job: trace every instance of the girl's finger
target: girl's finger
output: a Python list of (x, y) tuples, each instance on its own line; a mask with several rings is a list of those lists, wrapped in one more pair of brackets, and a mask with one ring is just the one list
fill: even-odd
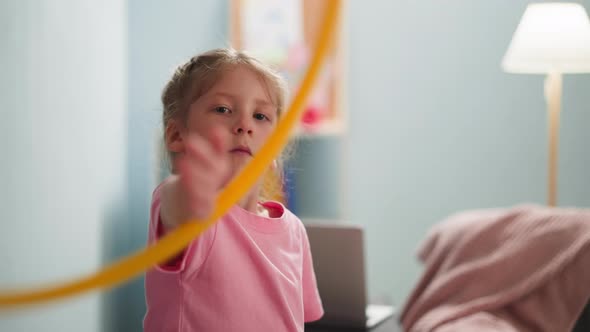
[(210, 143), (202, 137), (197, 135), (192, 134), (187, 141), (186, 147), (185, 151), (187, 156), (191, 162), (195, 165), (199, 164), (207, 168), (214, 167), (217, 163), (219, 158), (218, 154), (214, 149), (211, 143)]
[(223, 135), (222, 130), (224, 129), (217, 127), (219, 128), (215, 128), (211, 131), (210, 138), (211, 144), (213, 148), (213, 151), (219, 156), (224, 156), (227, 152), (228, 147), (226, 145), (223, 139)]

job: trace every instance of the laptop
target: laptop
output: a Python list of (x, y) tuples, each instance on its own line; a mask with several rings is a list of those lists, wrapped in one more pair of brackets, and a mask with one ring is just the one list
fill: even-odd
[(309, 240), (318, 287), (325, 313), (322, 319), (309, 325), (358, 328), (364, 330), (372, 328), (383, 322), (394, 314), (394, 307), (387, 305), (368, 304), (367, 299), (363, 229), (359, 226), (336, 224), (306, 220), (305, 225)]

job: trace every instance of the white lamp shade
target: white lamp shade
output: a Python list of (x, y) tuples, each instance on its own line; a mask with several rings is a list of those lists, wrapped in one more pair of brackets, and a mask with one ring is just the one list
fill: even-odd
[(508, 72), (519, 73), (548, 73), (552, 72), (567, 73), (577, 73), (590, 72), (590, 23), (587, 13), (580, 4), (572, 3), (539, 3), (529, 5), (524, 13), (502, 62), (503, 69)]

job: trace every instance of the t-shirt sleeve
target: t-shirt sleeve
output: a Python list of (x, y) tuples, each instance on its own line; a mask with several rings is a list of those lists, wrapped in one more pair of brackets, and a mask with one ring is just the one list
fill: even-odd
[[(216, 228), (215, 225), (194, 240), (183, 250), (176, 256), (164, 263), (158, 265), (154, 268), (163, 272), (174, 273), (183, 272), (187, 270), (195, 270), (199, 268), (205, 260), (212, 246), (215, 235)], [(161, 204), (161, 192), (162, 183), (153, 191), (150, 213), (150, 219), (148, 233), (148, 244), (152, 245), (165, 235), (164, 227), (161, 218), (160, 210)]]
[(321, 299), (319, 293), (315, 274), (313, 266), (313, 261), (308, 238), (304, 227), (302, 227), (303, 239), (303, 274), (302, 278), (303, 284), (304, 319), (305, 322), (310, 322), (318, 320), (323, 316), (324, 312)]

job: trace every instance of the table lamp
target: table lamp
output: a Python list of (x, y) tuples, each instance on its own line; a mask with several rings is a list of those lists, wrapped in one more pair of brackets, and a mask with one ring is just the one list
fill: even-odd
[(586, 11), (580, 4), (572, 3), (538, 3), (528, 5), (514, 34), (508, 49), (503, 59), (502, 64), (504, 71), (512, 73), (545, 74), (544, 94), (547, 105), (548, 117), (548, 175), (547, 204), (555, 207), (557, 198), (557, 167), (559, 124), (562, 84), (562, 73), (583, 73), (590, 72), (590, 23)]

